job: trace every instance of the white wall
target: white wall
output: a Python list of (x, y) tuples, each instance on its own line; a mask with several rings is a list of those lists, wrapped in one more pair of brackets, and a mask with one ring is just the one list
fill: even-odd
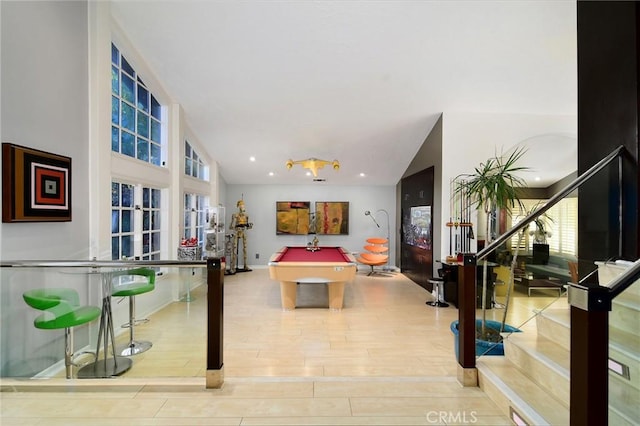
[[(87, 258), (89, 220), (87, 195), (88, 189), (88, 109), (87, 40), (86, 3), (69, 1), (64, 2), (2, 2), (2, 44), (1, 49), (2, 76), (1, 97), (2, 142), (9, 142), (66, 156), (72, 157), (72, 221), (59, 223), (4, 223), (0, 225), (2, 259), (43, 258), (59, 259), (70, 258)], [(52, 242), (56, 244), (43, 244), (43, 241)]]
[[(377, 213), (375, 218), (382, 228), (377, 228), (371, 218), (363, 215), (368, 209), (373, 214), (381, 208), (389, 212), (391, 264), (395, 258), (395, 241), (399, 231), (395, 218), (395, 186), (332, 186), (320, 184), (311, 185), (227, 185), (225, 203), (227, 225), (231, 224), (231, 215), (237, 211), (236, 204), (243, 197), (250, 221), (254, 224), (252, 229), (247, 231), (248, 266), (266, 265), (271, 255), (280, 248), (286, 245), (305, 245), (312, 240), (313, 235), (276, 235), (276, 201), (310, 201), (313, 212), (315, 201), (349, 201), (349, 235), (318, 235), (321, 245), (329, 245), (342, 246), (353, 252), (361, 252), (367, 238), (374, 236), (387, 236), (387, 219), (384, 213)], [(243, 265), (241, 258), (238, 265)], [(255, 259), (257, 253), (260, 259)]]
[[(72, 157), (72, 221), (57, 223), (0, 223), (0, 257), (4, 260), (29, 259), (88, 259), (90, 218), (88, 197), (89, 187), (88, 145), (89, 127), (88, 82), (87, 3), (74, 1), (38, 2), (0, 2), (1, 14), (1, 136), (3, 142), (9, 142), (66, 156)], [(63, 351), (60, 339), (61, 333), (35, 329), (32, 322), (34, 316), (21, 297), (23, 291), (34, 286), (54, 285), (77, 286), (83, 299), (87, 298), (86, 277), (47, 271), (15, 271), (1, 269), (0, 302), (1, 321), (0, 339), (1, 375), (9, 368), (16, 370), (30, 367), (24, 364), (30, 358), (34, 363), (61, 358)], [(58, 336), (58, 346), (42, 345), (46, 338), (51, 340)], [(78, 333), (77, 340), (80, 345), (87, 335)]]

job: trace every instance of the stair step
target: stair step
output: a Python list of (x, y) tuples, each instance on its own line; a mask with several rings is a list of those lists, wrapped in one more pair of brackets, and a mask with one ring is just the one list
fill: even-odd
[(527, 376), (566, 407), (569, 407), (570, 393), (570, 355), (569, 351), (556, 343), (541, 336), (522, 333), (515, 333), (504, 340), (505, 358), (521, 370)]
[(538, 334), (553, 341), (565, 349), (570, 351), (570, 309), (566, 306), (563, 308), (546, 309), (536, 316), (536, 322)]
[(614, 373), (610, 373), (619, 380), (626, 383), (640, 391), (640, 337), (637, 333), (633, 334), (616, 328), (610, 328), (609, 335), (610, 333), (609, 357), (619, 363), (626, 365), (629, 369), (629, 373), (630, 379), (624, 378)]
[(615, 327), (632, 333), (638, 333), (640, 321), (640, 296), (625, 291), (613, 300), (613, 304), (609, 319), (610, 324)]
[(640, 392), (628, 384), (618, 380), (609, 380), (609, 424), (616, 425), (637, 425), (640, 420)]
[(504, 357), (481, 357), (477, 362), (478, 375), (480, 387), (496, 404), (506, 416), (510, 416), (509, 407), (512, 407), (529, 425), (569, 425), (569, 410), (565, 404), (561, 403), (554, 397), (524, 374), (521, 370), (511, 363)]

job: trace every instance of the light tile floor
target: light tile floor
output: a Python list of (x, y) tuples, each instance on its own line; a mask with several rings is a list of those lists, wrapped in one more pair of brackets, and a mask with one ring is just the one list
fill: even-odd
[[(24, 380), (2, 379), (0, 397), (0, 422), (1, 426), (64, 425), (402, 425), (449, 424), (506, 425), (509, 421), (479, 388), (463, 388), (456, 381), (456, 365), (450, 324), (459, 315), (455, 308), (434, 308), (424, 304), (432, 295), (401, 274), (367, 277), (363, 271), (346, 287), (344, 310), (329, 311), (325, 285), (301, 284), (298, 289), (297, 310), (285, 312), (281, 310), (279, 284), (270, 280), (266, 269), (255, 270), (225, 277), (224, 332), (224, 385), (222, 389), (205, 389), (205, 290), (205, 285), (194, 289), (192, 302), (176, 302), (149, 317), (151, 321), (137, 327), (137, 338), (153, 341), (151, 350), (134, 357), (134, 368), (120, 377), (109, 379), (67, 381), (62, 378)], [(519, 325), (531, 316), (532, 309), (541, 307), (553, 299), (544, 297), (515, 297), (509, 320)], [(489, 310), (489, 317), (501, 316), (503, 310)], [(127, 336), (124, 332), (117, 340), (124, 342)]]

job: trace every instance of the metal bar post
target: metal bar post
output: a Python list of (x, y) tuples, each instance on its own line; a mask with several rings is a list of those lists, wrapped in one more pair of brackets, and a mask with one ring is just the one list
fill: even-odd
[(477, 259), (475, 254), (465, 254), (463, 257), (463, 264), (458, 266), (459, 288), (459, 320), (458, 324), (459, 336), (458, 371), (457, 373), (458, 381), (461, 385), (470, 387), (478, 385), (477, 378), (475, 341), (476, 331), (476, 278), (477, 270), (476, 263)]
[(217, 388), (221, 388), (224, 382), (223, 359), (223, 293), (224, 271), (221, 258), (208, 258), (207, 263), (207, 360), (206, 385), (206, 389)]

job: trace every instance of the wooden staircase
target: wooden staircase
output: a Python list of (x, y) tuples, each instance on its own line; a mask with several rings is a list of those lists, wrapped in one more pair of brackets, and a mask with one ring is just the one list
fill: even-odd
[[(562, 297), (546, 309), (537, 313), (535, 320), (521, 328), (523, 332), (510, 334), (504, 339), (505, 356), (488, 356), (479, 358), (477, 365), (480, 386), (511, 419), (521, 419), (529, 425), (569, 425), (570, 359), (570, 312), (566, 297)], [(610, 318), (610, 336), (609, 355), (610, 359), (609, 384), (609, 425), (640, 425), (640, 282), (637, 282), (614, 300)], [(625, 378), (612, 370), (623, 370), (629, 374)], [(600, 275), (601, 284), (606, 285)]]

